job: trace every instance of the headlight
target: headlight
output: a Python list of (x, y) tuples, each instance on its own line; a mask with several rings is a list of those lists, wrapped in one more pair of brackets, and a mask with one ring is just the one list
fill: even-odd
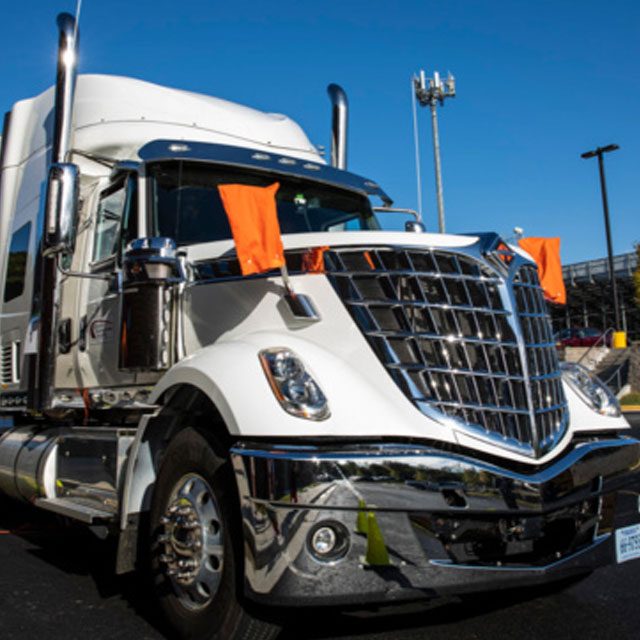
[(286, 411), (295, 416), (317, 421), (324, 420), (330, 416), (330, 412), (326, 398), (318, 385), (307, 371), (299, 358), (291, 351), (285, 348), (272, 348), (261, 351), (259, 355), (261, 363), (275, 396)]
[(621, 412), (617, 399), (609, 389), (599, 378), (584, 367), (578, 364), (565, 362), (560, 365), (563, 378), (588, 406), (602, 415), (616, 417), (620, 416)]

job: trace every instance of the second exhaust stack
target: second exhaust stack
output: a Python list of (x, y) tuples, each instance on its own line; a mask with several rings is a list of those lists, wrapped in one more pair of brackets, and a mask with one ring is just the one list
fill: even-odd
[(328, 94), (332, 103), (332, 126), (331, 149), (331, 166), (343, 170), (347, 168), (347, 137), (348, 115), (348, 103), (345, 91), (338, 84), (330, 84), (327, 88)]

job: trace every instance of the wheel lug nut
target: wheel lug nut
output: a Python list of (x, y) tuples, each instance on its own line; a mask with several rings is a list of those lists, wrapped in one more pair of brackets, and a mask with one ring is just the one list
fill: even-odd
[(178, 567), (181, 569), (195, 569), (197, 565), (196, 561), (191, 559), (186, 559), (184, 560), (179, 560), (178, 563)]

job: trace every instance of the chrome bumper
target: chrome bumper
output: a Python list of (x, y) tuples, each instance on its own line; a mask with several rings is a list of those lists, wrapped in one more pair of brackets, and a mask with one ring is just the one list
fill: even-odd
[[(231, 450), (240, 500), (245, 541), (245, 589), (250, 598), (276, 605), (306, 605), (380, 603), (546, 582), (588, 571), (614, 560), (612, 532), (618, 527), (639, 522), (637, 484), (640, 471), (640, 442), (629, 437), (576, 443), (569, 452), (549, 466), (531, 473), (500, 467), (465, 456), (417, 445), (346, 445), (330, 448), (240, 443)], [(309, 538), (321, 523), (336, 523), (339, 531), (348, 532), (348, 545), (341, 560), (323, 563), (312, 556)], [(388, 555), (389, 563), (370, 551), (382, 544)], [(376, 535), (363, 533), (363, 519), (377, 529)]]

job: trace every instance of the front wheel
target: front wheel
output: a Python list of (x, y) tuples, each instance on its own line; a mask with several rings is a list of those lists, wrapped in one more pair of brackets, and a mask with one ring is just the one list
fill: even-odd
[(235, 505), (233, 478), (228, 460), (221, 457), (198, 431), (189, 427), (178, 434), (167, 448), (154, 490), (150, 518), (150, 569), (156, 595), (166, 618), (180, 638), (192, 640), (241, 640), (246, 638), (270, 640), (278, 635), (278, 627), (251, 614), (242, 599), (240, 514)]

